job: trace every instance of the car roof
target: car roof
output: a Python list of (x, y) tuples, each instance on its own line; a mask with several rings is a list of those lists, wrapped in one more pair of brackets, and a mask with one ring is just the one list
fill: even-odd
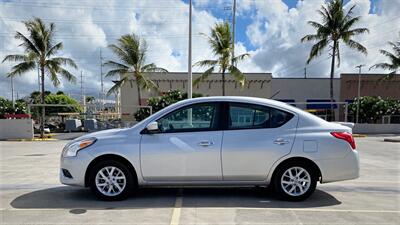
[(270, 99), (254, 97), (232, 96), (211, 96), (209, 97), (201, 97), (183, 100), (184, 101), (180, 101), (181, 104), (200, 103), (202, 102), (219, 101), (237, 102), (240, 103), (261, 104), (284, 109), (297, 113), (305, 112), (304, 111), (290, 105), (286, 103)]

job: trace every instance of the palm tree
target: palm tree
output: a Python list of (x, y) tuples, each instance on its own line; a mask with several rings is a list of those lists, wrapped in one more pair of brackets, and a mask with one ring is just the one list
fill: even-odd
[[(10, 72), (7, 75), (7, 77), (14, 77), (33, 70), (38, 67), (40, 71), (41, 86), (40, 103), (44, 105), (45, 93), (45, 74), (49, 77), (53, 84), (56, 88), (60, 83), (59, 76), (71, 82), (75, 82), (76, 80), (75, 76), (62, 66), (69, 66), (76, 69), (77, 67), (74, 61), (69, 58), (59, 57), (55, 56), (59, 51), (63, 49), (63, 43), (59, 42), (55, 44), (54, 38), (55, 32), (55, 26), (52, 22), (48, 27), (40, 18), (35, 18), (31, 20), (23, 22), (28, 32), (26, 36), (20, 32), (16, 32), (15, 38), (23, 42), (19, 45), (24, 48), (25, 54), (6, 55), (2, 62), (8, 61), (13, 62), (19, 62), (18, 64), (12, 67)], [(43, 105), (42, 109), (40, 123), (40, 135), (42, 139), (44, 136), (44, 131), (45, 109)]]
[(238, 56), (234, 57), (232, 50), (234, 46), (232, 35), (229, 24), (230, 23), (225, 22), (221, 23), (217, 23), (211, 31), (211, 37), (204, 34), (207, 38), (213, 52), (217, 59), (209, 60), (203, 60), (198, 62), (193, 66), (204, 67), (210, 67), (203, 72), (201, 76), (194, 81), (195, 85), (202, 81), (206, 79), (218, 68), (218, 72), (222, 74), (222, 95), (225, 96), (225, 75), (228, 71), (242, 87), (245, 82), (245, 78), (243, 74), (236, 66), (237, 63), (241, 61), (250, 56), (248, 53), (242, 54)]
[[(380, 49), (380, 53), (385, 56), (389, 58), (390, 63), (380, 63), (373, 65), (370, 69), (374, 68), (378, 68), (386, 70), (388, 70), (391, 72), (383, 79), (390, 79), (394, 77), (393, 75), (400, 69), (400, 41), (395, 41), (397, 42), (388, 42), (388, 43), (392, 48), (394, 53), (384, 50)], [(400, 38), (400, 33), (399, 36)]]
[(353, 28), (356, 23), (360, 20), (360, 16), (356, 17), (353, 16), (353, 10), (356, 5), (353, 5), (346, 13), (343, 7), (343, 0), (331, 0), (326, 7), (321, 5), (321, 9), (317, 11), (322, 16), (322, 23), (312, 21), (308, 21), (309, 24), (316, 29), (316, 34), (305, 35), (301, 40), (302, 42), (309, 41), (317, 42), (312, 46), (307, 63), (308, 64), (315, 58), (321, 55), (324, 49), (329, 45), (332, 51), (331, 56), (330, 85), (330, 96), (332, 117), (334, 117), (333, 104), (334, 99), (333, 96), (333, 82), (335, 67), (335, 59), (337, 59), (337, 66), (340, 66), (340, 54), (339, 45), (341, 41), (350, 48), (367, 55), (367, 49), (362, 45), (352, 39), (354, 36), (369, 32), (369, 30), (365, 28)]
[(153, 63), (145, 64), (146, 62), (147, 45), (145, 40), (134, 34), (127, 34), (129, 35), (124, 35), (117, 40), (117, 44), (112, 44), (108, 46), (113, 52), (119, 58), (120, 62), (109, 60), (104, 64), (112, 68), (111, 70), (107, 72), (106, 77), (119, 76), (119, 80), (115, 82), (114, 86), (108, 91), (107, 96), (119, 90), (126, 82), (130, 82), (133, 77), (136, 81), (138, 96), (138, 102), (141, 106), (141, 89), (152, 90), (158, 90), (157, 85), (150, 79), (148, 77), (148, 72), (157, 72), (168, 73), (166, 69), (158, 67)]

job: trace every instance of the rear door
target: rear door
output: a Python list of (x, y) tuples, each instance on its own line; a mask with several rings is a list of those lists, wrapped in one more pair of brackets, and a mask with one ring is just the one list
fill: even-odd
[(227, 117), (223, 136), (222, 151), (223, 180), (229, 180), (258, 181), (265, 180), (268, 172), (270, 168), (276, 160), (289, 153), (293, 144), (296, 132), (298, 118), (295, 114), (278, 109), (260, 105), (239, 103), (227, 103), (225, 116)]

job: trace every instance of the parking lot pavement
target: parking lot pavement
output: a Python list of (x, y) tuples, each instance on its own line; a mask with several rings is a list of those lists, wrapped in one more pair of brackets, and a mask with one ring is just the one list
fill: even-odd
[(189, 224), (400, 224), (400, 143), (383, 142), (383, 137), (356, 138), (361, 161), (361, 177), (356, 180), (319, 185), (317, 191), (308, 200), (301, 202), (281, 202), (263, 188), (196, 188), (142, 189), (130, 199), (119, 202), (104, 202), (96, 200), (89, 190), (61, 185), (58, 180), (60, 150), (67, 141), (37, 142), (0, 142), (0, 224), (180, 224), (184, 225)]

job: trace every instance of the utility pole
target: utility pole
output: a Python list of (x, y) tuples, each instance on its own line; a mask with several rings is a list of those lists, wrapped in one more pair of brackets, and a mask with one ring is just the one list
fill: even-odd
[(15, 109), (15, 105), (14, 94), (14, 86), (13, 77), (12, 76), (10, 77), (11, 83), (11, 93), (12, 105), (13, 109)]
[(188, 48), (188, 85), (188, 90), (187, 94), (189, 100), (190, 99), (192, 98), (192, 0), (189, 0), (189, 29)]
[(100, 49), (100, 66), (101, 88), (100, 98), (101, 102), (101, 110), (103, 110), (104, 106), (104, 91), (103, 74), (103, 60), (101, 48)]
[(361, 65), (361, 64), (355, 67), (359, 69), (358, 78), (358, 85), (357, 102), (356, 119), (356, 123), (359, 123), (359, 117), (360, 101), (360, 97), (361, 81), (361, 70), (363, 66), (366, 66), (365, 65)]
[(86, 113), (86, 101), (84, 92), (83, 77), (83, 73), (81, 70), (81, 77), (80, 75), (81, 81), (80, 80), (81, 88), (81, 98), (82, 106), (84, 110), (84, 113)]
[(234, 64), (233, 59), (235, 55), (234, 51), (235, 43), (235, 32), (236, 16), (236, 0), (233, 0), (233, 6), (232, 23), (232, 43), (233, 41), (232, 46), (232, 65)]
[(307, 76), (307, 69), (308, 68), (304, 67), (304, 77), (306, 80)]

